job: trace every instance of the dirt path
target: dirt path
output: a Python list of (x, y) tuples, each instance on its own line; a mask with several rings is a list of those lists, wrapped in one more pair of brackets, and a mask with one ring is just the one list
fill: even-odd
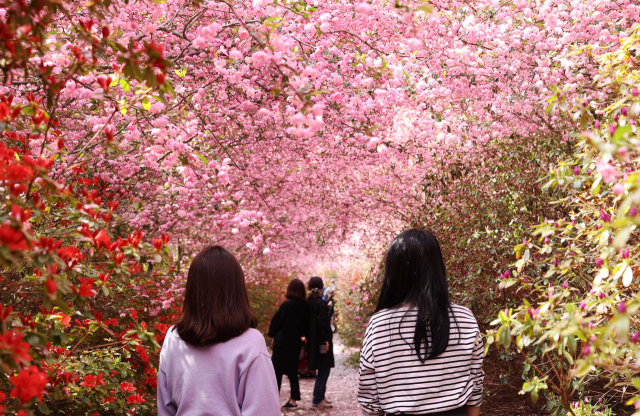
[[(357, 389), (357, 369), (351, 366), (344, 364), (353, 350), (344, 347), (337, 336), (334, 339), (334, 352), (336, 363), (336, 368), (332, 369), (327, 386), (327, 392), (326, 397), (333, 402), (333, 408), (324, 410), (311, 409), (312, 399), (312, 395), (315, 379), (300, 379), (301, 395), (302, 399), (298, 404), (299, 408), (295, 410), (283, 412), (284, 415), (309, 415), (346, 416), (362, 416), (356, 397)], [(285, 404), (290, 395), (290, 388), (287, 376), (284, 376), (281, 392), (281, 403)]]

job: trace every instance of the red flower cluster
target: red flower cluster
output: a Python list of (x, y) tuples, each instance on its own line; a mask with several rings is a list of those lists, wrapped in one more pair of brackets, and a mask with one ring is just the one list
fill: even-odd
[(88, 374), (83, 377), (83, 382), (80, 383), (80, 386), (84, 386), (90, 389), (92, 389), (99, 385), (105, 385), (105, 383), (102, 378), (104, 374), (100, 374), (97, 376), (90, 374)]
[(120, 385), (120, 391), (124, 391), (130, 393), (131, 393), (137, 390), (136, 387), (134, 387), (133, 383), (129, 382), (122, 382)]
[(43, 390), (48, 381), (48, 377), (45, 373), (40, 371), (37, 366), (32, 365), (27, 369), (23, 369), (16, 375), (10, 377), (10, 382), (15, 386), (10, 393), (11, 397), (18, 398), (22, 403), (26, 403), (35, 397), (41, 400)]
[(85, 257), (84, 253), (81, 252), (77, 247), (73, 246), (68, 246), (63, 248), (59, 248), (56, 252), (66, 263), (68, 268), (74, 267), (78, 262), (82, 261)]
[(141, 395), (137, 394), (133, 394), (133, 395), (127, 397), (126, 402), (126, 403), (131, 404), (140, 404), (146, 402), (146, 401)]
[(96, 293), (96, 292), (93, 288), (95, 280), (91, 278), (83, 277), (77, 279), (80, 283), (80, 286), (78, 290), (78, 294), (83, 297), (93, 297)]
[(10, 354), (17, 364), (24, 362), (31, 362), (32, 358), (29, 352), (30, 345), (26, 342), (22, 342), (24, 334), (13, 331), (8, 331), (1, 335), (0, 336), (0, 348), (3, 353)]

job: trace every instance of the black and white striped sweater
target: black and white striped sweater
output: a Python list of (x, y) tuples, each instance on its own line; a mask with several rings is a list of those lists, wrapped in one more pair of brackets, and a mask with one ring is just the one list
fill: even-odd
[(417, 309), (405, 307), (383, 310), (373, 315), (368, 325), (363, 344), (360, 361), (358, 399), (365, 415), (374, 416), (389, 414), (424, 414), (440, 412), (465, 406), (479, 406), (481, 402), (484, 374), (482, 370), (483, 356), (483, 344), (475, 317), (469, 309), (451, 303), (451, 312), (455, 319), (450, 319), (451, 327), (448, 346), (442, 354), (423, 363), (418, 359), (413, 346), (413, 339), (417, 314)]

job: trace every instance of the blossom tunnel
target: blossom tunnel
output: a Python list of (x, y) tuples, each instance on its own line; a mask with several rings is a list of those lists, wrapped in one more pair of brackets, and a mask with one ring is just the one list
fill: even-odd
[[(154, 412), (158, 348), (179, 311), (185, 271), (193, 255), (212, 242), (233, 250), (245, 268), (252, 299), (265, 320), (289, 277), (336, 273), (345, 305), (344, 333), (357, 344), (376, 297), (384, 249), (398, 232), (409, 227), (428, 228), (441, 240), (454, 300), (479, 313), (488, 356), (518, 358), (517, 387), (550, 412), (598, 412), (608, 405), (629, 413), (637, 401), (637, 273), (638, 144), (640, 35), (640, 5), (630, 0), (329, 1), (275, 0), (32, 1), (4, 0), (0, 3), (2, 85), (0, 89), (0, 191), (3, 197), (0, 254), (2, 266), (0, 361), (2, 365), (1, 410), (31, 414), (146, 413)], [(589, 401), (579, 410), (571, 403)]]

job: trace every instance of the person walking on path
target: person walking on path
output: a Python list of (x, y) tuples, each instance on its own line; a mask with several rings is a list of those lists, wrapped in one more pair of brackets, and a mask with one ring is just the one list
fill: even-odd
[(309, 324), (307, 334), (307, 340), (308, 366), (311, 371), (317, 369), (317, 374), (313, 394), (312, 408), (323, 408), (332, 407), (331, 402), (327, 400), (325, 396), (327, 383), (331, 369), (335, 366), (333, 350), (333, 334), (331, 330), (330, 323), (329, 308), (326, 303), (322, 298), (323, 280), (319, 277), (312, 277), (308, 283), (308, 287), (311, 292), (307, 300), (309, 307)]
[(449, 297), (445, 267), (438, 241), (430, 232), (412, 229), (399, 234), (387, 251), (383, 284), (376, 310), (367, 327), (361, 353), (359, 373), (358, 400), (365, 415), (420, 415), (479, 416), (483, 390), (483, 344), (475, 317), (469, 309), (449, 302)]
[(285, 295), (287, 300), (281, 304), (280, 308), (271, 320), (268, 336), (274, 339), (272, 360), (277, 380), (278, 390), (280, 390), (283, 375), (287, 375), (290, 381), (291, 391), (290, 399), (283, 407), (287, 409), (298, 408), (296, 401), (301, 400), (298, 373), (298, 363), (302, 346), (302, 339), (306, 333), (306, 328), (308, 323), (305, 285), (300, 279), (293, 279), (289, 284)]
[(250, 308), (243, 271), (237, 260), (230, 252), (219, 246), (212, 246), (197, 254), (189, 268), (182, 314), (177, 324), (169, 329), (162, 346), (158, 375), (157, 404), (159, 416), (203, 416), (207, 415), (244, 416), (281, 416), (278, 389), (274, 369), (262, 334), (255, 329), (257, 321)]

